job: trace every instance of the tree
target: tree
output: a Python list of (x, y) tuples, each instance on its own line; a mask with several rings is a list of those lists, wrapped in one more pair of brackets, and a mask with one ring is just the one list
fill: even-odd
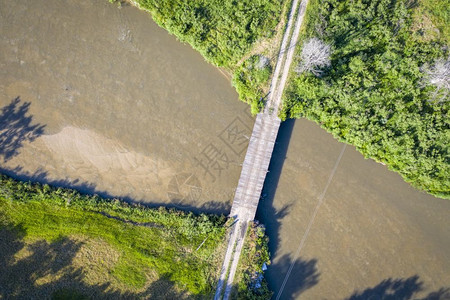
[(300, 57), (301, 59), (299, 66), (294, 70), (298, 73), (301, 73), (311, 71), (315, 76), (320, 76), (322, 72), (321, 68), (330, 66), (331, 64), (330, 58), (331, 52), (331, 47), (319, 39), (314, 37), (304, 43)]
[(448, 94), (450, 90), (450, 57), (445, 60), (441, 58), (436, 60), (435, 64), (430, 67), (429, 65), (424, 65), (421, 69), (425, 74), (426, 83), (430, 84), (435, 86), (436, 88), (432, 96), (432, 101), (435, 101), (438, 94), (442, 93), (442, 97), (436, 100), (439, 102), (444, 101), (448, 101)]

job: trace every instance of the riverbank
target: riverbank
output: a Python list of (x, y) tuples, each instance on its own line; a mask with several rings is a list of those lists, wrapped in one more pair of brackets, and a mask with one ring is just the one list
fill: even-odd
[[(170, 295), (185, 298), (209, 298), (214, 290), (225, 246), (226, 218), (222, 215), (195, 214), (166, 208), (153, 209), (116, 200), (107, 200), (94, 195), (82, 195), (73, 190), (17, 181), (0, 174), (0, 260), (2, 268), (0, 275), (0, 297), (35, 297), (44, 298), (61, 294), (74, 295), (90, 298), (127, 297), (166, 298)], [(247, 251), (267, 260), (267, 243), (260, 245), (250, 244)], [(247, 263), (242, 271), (253, 272), (262, 264)], [(259, 240), (265, 238), (263, 232), (258, 235)]]
[[(327, 0), (322, 5), (313, 0), (306, 15), (306, 24), (302, 29), (301, 44), (314, 36), (332, 46), (331, 66), (324, 69), (320, 77), (307, 72), (299, 74), (292, 70), (289, 89), (284, 98), (283, 110), (280, 115), (283, 119), (305, 117), (318, 123), (341, 141), (354, 145), (365, 156), (387, 165), (390, 169), (399, 173), (411, 185), (439, 197), (448, 198), (450, 166), (445, 158), (449, 151), (445, 132), (449, 126), (442, 116), (448, 115), (448, 91), (440, 92), (439, 101), (433, 98), (433, 88), (426, 84), (423, 69), (448, 56), (449, 9), (433, 0), (422, 1), (415, 6), (399, 1), (395, 6), (386, 3), (378, 5), (368, 4), (363, 7), (350, 1), (340, 6), (334, 0)], [(285, 25), (287, 1), (273, 3), (263, 2), (258, 4), (244, 3), (231, 7), (193, 1), (187, 6), (173, 3), (170, 10), (151, 1), (131, 1), (134, 5), (148, 11), (156, 22), (183, 42), (187, 42), (210, 62), (226, 69), (233, 74), (232, 82), (241, 100), (250, 104), (252, 113), (256, 114), (263, 108), (281, 37)], [(302, 47), (298, 47), (296, 65), (300, 64)], [(226, 34), (228, 28), (233, 28), (233, 35)], [(259, 24), (257, 30), (248, 24)], [(345, 26), (348, 22), (352, 23), (352, 29)], [(196, 12), (186, 15), (186, 10)], [(377, 33), (380, 27), (384, 35)], [(217, 15), (223, 16), (217, 21)]]
[[(182, 295), (208, 295), (214, 286), (223, 250), (226, 218), (222, 216), (189, 213), (162, 208), (152, 209), (116, 200), (106, 200), (96, 196), (81, 195), (75, 190), (55, 188), (45, 185), (18, 182), (1, 174), (0, 181), (0, 220), (2, 236), (1, 249), (2, 270), (0, 277), (2, 296), (27, 297), (33, 295), (47, 295), (59, 291), (58, 287), (73, 289), (90, 298), (95, 296), (106, 297), (116, 294), (141, 296), (148, 295), (156, 296), (161, 290), (154, 291), (155, 284), (168, 286), (172, 286), (171, 290)], [(26, 271), (32, 269), (31, 273)]]
[[(246, 104), (238, 101), (238, 95), (224, 76), (188, 45), (181, 43), (153, 22), (148, 14), (131, 6), (119, 8), (107, 1), (88, 0), (72, 1), (63, 6), (58, 0), (44, 1), (2, 2), (4, 12), (9, 16), (2, 22), (0, 47), (3, 52), (0, 88), (0, 130), (8, 139), (0, 145), (1, 169), (14, 178), (73, 188), (85, 193), (117, 198), (158, 206), (169, 206), (198, 213), (204, 212), (228, 214), (240, 170), (240, 166), (254, 121)], [(209, 150), (214, 152), (211, 161), (208, 156)], [(55, 26), (45, 27), (47, 21)], [(109, 18), (98, 18), (104, 14)]]
[[(269, 1), (239, 1), (236, 5), (229, 2), (218, 2), (190, 1), (186, 3), (175, 1), (167, 3), (162, 6), (155, 1), (131, 0), (131, 4), (150, 13), (156, 23), (183, 42), (187, 43), (200, 53), (209, 62), (226, 70), (232, 76), (232, 83), (239, 95), (239, 99), (251, 105), (251, 110), (253, 114), (260, 112), (264, 104), (264, 99), (268, 91), (270, 82), (270, 75), (275, 65), (291, 2), (287, 0)], [(128, 1), (110, 0), (119, 4), (119, 7)]]
[(439, 90), (428, 82), (427, 72), (438, 60), (448, 61), (448, 31), (450, 27), (450, 8), (442, 2), (432, 0), (420, 1), (415, 4), (405, 1), (398, 1), (394, 4), (381, 1), (374, 1), (365, 4), (351, 1), (313, 0), (309, 8), (301, 39), (306, 42), (313, 38), (318, 39), (330, 47), (329, 64), (315, 73), (308, 71), (299, 71), (304, 61), (300, 61), (303, 45), (297, 49), (297, 69), (292, 70), (289, 87), (284, 99), (282, 118), (306, 118), (316, 122), (342, 142), (354, 145), (364, 156), (384, 164), (402, 176), (406, 182), (437, 197), (450, 199), (450, 165), (447, 158), (450, 151), (448, 113), (450, 106), (448, 86)]

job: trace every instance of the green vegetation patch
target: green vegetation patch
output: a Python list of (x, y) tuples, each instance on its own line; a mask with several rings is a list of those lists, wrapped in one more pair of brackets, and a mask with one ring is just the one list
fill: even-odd
[[(0, 254), (0, 261), (5, 263), (6, 270), (12, 272), (8, 276), (17, 276), (20, 270), (14, 271), (17, 265), (17, 259), (22, 255), (25, 260), (19, 260), (25, 269), (31, 267), (26, 263), (28, 252), (43, 256), (42, 260), (60, 256), (53, 253), (74, 253), (68, 261), (69, 266), (82, 251), (88, 258), (80, 270), (70, 273), (81, 282), (102, 287), (110, 292), (114, 290), (116, 294), (122, 291), (139, 291), (148, 286), (150, 280), (162, 280), (175, 283), (178, 290), (185, 291), (191, 295), (208, 295), (213, 291), (221, 261), (220, 257), (223, 246), (225, 230), (223, 225), (227, 219), (223, 216), (197, 215), (174, 210), (146, 208), (138, 205), (131, 205), (117, 200), (111, 201), (94, 196), (86, 196), (69, 189), (54, 188), (44, 185), (19, 182), (0, 174), (0, 231), (8, 230), (14, 233), (17, 238), (14, 243), (24, 244), (7, 259)], [(52, 271), (40, 272), (24, 272), (34, 277), (31, 283), (37, 291), (40, 285), (39, 280), (47, 280), (50, 275), (62, 278), (57, 272), (64, 267), (51, 267)], [(96, 270), (103, 277), (95, 278), (89, 275)], [(115, 281), (100, 284), (103, 279), (110, 277)], [(69, 244), (73, 246), (70, 251), (59, 251)], [(7, 239), (0, 239), (0, 246), (13, 249), (7, 245), (2, 245)], [(54, 254), (42, 255), (37, 249), (48, 249), (42, 252)], [(0, 283), (8, 279), (0, 274)], [(84, 267), (94, 270), (90, 274)], [(102, 241), (91, 247), (94, 241)], [(31, 294), (18, 294), (26, 297)], [(0, 289), (0, 298), (4, 291)], [(202, 247), (196, 249), (204, 241)], [(110, 249), (105, 252), (100, 249)], [(14, 283), (2, 283), (6, 285)]]
[(262, 300), (271, 299), (273, 293), (269, 290), (267, 282), (263, 275), (265, 269), (270, 263), (270, 256), (268, 248), (268, 238), (265, 234), (265, 227), (256, 222), (252, 222), (249, 227), (239, 263), (237, 275), (234, 281), (238, 283), (234, 292), (234, 298), (241, 299), (249, 299)]
[(413, 30), (425, 40), (437, 39), (441, 39), (449, 45), (450, 43), (450, 0), (420, 0), (415, 3), (415, 7), (413, 13)]
[[(330, 66), (322, 68), (320, 73), (305, 72), (293, 73), (285, 96), (282, 117), (305, 117), (318, 123), (342, 141), (352, 144), (364, 155), (386, 164), (414, 186), (439, 197), (450, 198), (450, 142), (449, 93), (435, 93), (436, 88), (426, 82), (424, 67), (432, 65), (439, 59), (448, 60), (449, 53), (446, 39), (442, 33), (448, 31), (450, 5), (443, 5), (449, 1), (358, 0), (354, 1), (322, 0), (312, 0), (302, 38), (305, 41), (316, 37), (331, 47)], [(440, 29), (433, 35), (422, 32), (415, 17), (416, 11), (426, 11), (433, 26)], [(302, 54), (302, 46), (297, 51)]]
[(232, 81), (233, 86), (234, 86), (239, 94), (241, 100), (251, 104), (252, 109), (252, 113), (256, 114), (264, 107), (264, 101), (262, 96), (264, 93), (264, 88), (269, 80), (272, 70), (269, 59), (261, 55), (254, 55), (245, 61), (237, 70), (234, 74)]
[(279, 21), (282, 1), (262, 0), (244, 0), (240, 1), (232, 0), (192, 0), (188, 1), (168, 0), (134, 0), (137, 5), (151, 13), (153, 18), (159, 25), (178, 37), (182, 42), (187, 42), (210, 62), (218, 66), (233, 67), (250, 49), (254, 43), (260, 39), (269, 37), (273, 35), (275, 27)]

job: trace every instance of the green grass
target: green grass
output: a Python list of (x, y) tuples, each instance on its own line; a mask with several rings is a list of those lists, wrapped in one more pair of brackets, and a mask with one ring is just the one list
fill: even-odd
[(136, 266), (136, 262), (133, 257), (129, 258), (124, 258), (116, 265), (112, 271), (115, 277), (124, 283), (138, 288), (144, 286), (146, 282), (145, 271), (140, 268)]
[(434, 27), (439, 30), (439, 37), (443, 39), (449, 46), (450, 44), (450, 0), (421, 0), (417, 3), (420, 5), (416, 8), (416, 14), (430, 18)]
[[(195, 215), (178, 211), (162, 209), (157, 210), (118, 201), (108, 201), (95, 196), (85, 196), (68, 189), (56, 189), (43, 185), (18, 182), (5, 176), (0, 175), (0, 227), (20, 227), (24, 233), (23, 239), (29, 243), (41, 240), (51, 243), (74, 236), (80, 236), (90, 239), (99, 239), (104, 241), (120, 255), (118, 261), (109, 271), (125, 287), (143, 288), (147, 281), (146, 273), (153, 270), (161, 277), (176, 283), (178, 287), (194, 295), (208, 294), (213, 290), (217, 271), (221, 264), (216, 258), (218, 249), (222, 246), (225, 230), (223, 226), (226, 219), (222, 216)], [(198, 246), (208, 236), (207, 242), (196, 252)], [(148, 226), (141, 226), (122, 221), (144, 223)], [(122, 219), (120, 220), (105, 216), (101, 212)]]
[[(320, 78), (309, 73), (297, 74), (293, 72), (284, 98), (282, 118), (296, 118), (305, 117), (318, 123), (341, 141), (354, 145), (364, 156), (386, 164), (390, 169), (397, 172), (414, 187), (439, 197), (450, 198), (450, 121), (448, 117), (450, 102), (448, 97), (439, 102), (432, 99), (433, 86), (426, 85), (421, 67), (426, 64), (432, 64), (437, 58), (448, 58), (448, 33), (445, 37), (442, 32), (448, 32), (450, 5), (445, 5), (448, 1), (423, 0), (418, 2), (399, 0), (350, 1), (326, 0), (312, 0), (308, 8), (307, 17), (302, 33), (302, 40), (315, 36), (332, 45), (331, 67), (325, 70)], [(440, 28), (440, 34), (432, 28)], [(301, 45), (297, 50), (298, 55), (301, 50)]]

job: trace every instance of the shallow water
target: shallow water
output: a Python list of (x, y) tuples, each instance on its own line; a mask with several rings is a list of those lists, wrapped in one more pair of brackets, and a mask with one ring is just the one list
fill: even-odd
[[(400, 176), (372, 160), (367, 160), (351, 146), (340, 143), (314, 123), (304, 120), (289, 121), (282, 124), (270, 169), (263, 193), (264, 197), (259, 206), (257, 216), (268, 227), (272, 265), (268, 267), (267, 276), (271, 287), (280, 299), (347, 299), (388, 299), (422, 299), (430, 293), (450, 288), (450, 201), (436, 198), (416, 190), (402, 180)], [(449, 299), (445, 297), (432, 299)]]
[[(1, 1), (0, 52), (0, 105), (18, 111), (25, 102), (32, 102), (25, 112), (17, 113), (16, 120), (6, 120), (9, 136), (17, 135), (18, 128), (22, 132), (20, 144), (3, 145), (3, 153), (18, 152), (8, 156), (2, 167), (22, 176), (69, 186), (77, 186), (80, 190), (157, 204), (170, 204), (185, 208), (198, 207), (205, 211), (228, 213), (253, 122), (246, 105), (241, 103), (226, 77), (217, 69), (205, 62), (201, 56), (188, 46), (180, 43), (153, 22), (148, 14), (128, 6), (120, 8), (103, 0), (63, 1)], [(31, 127), (38, 124), (45, 127), (43, 136)], [(27, 116), (32, 116), (32, 123), (25, 125)], [(31, 143), (29, 134), (38, 137)], [(11, 102), (19, 96), (20, 102)]]
[[(77, 188), (82, 191), (120, 197), (153, 205), (170, 205), (193, 210), (228, 213), (241, 168), (253, 122), (246, 105), (240, 102), (228, 79), (187, 45), (183, 45), (154, 24), (148, 15), (132, 7), (118, 7), (103, 0), (61, 0), (0, 1), (0, 166), (8, 174)], [(450, 284), (450, 201), (438, 199), (415, 190), (384, 166), (365, 159), (351, 147), (347, 145), (337, 165), (343, 146), (311, 121), (283, 122), (257, 216), (268, 226), (273, 263), (268, 270), (267, 275), (276, 297), (282, 287), (281, 299), (343, 299), (358, 291), (361, 299), (381, 299), (389, 293), (404, 299), (422, 296)]]

